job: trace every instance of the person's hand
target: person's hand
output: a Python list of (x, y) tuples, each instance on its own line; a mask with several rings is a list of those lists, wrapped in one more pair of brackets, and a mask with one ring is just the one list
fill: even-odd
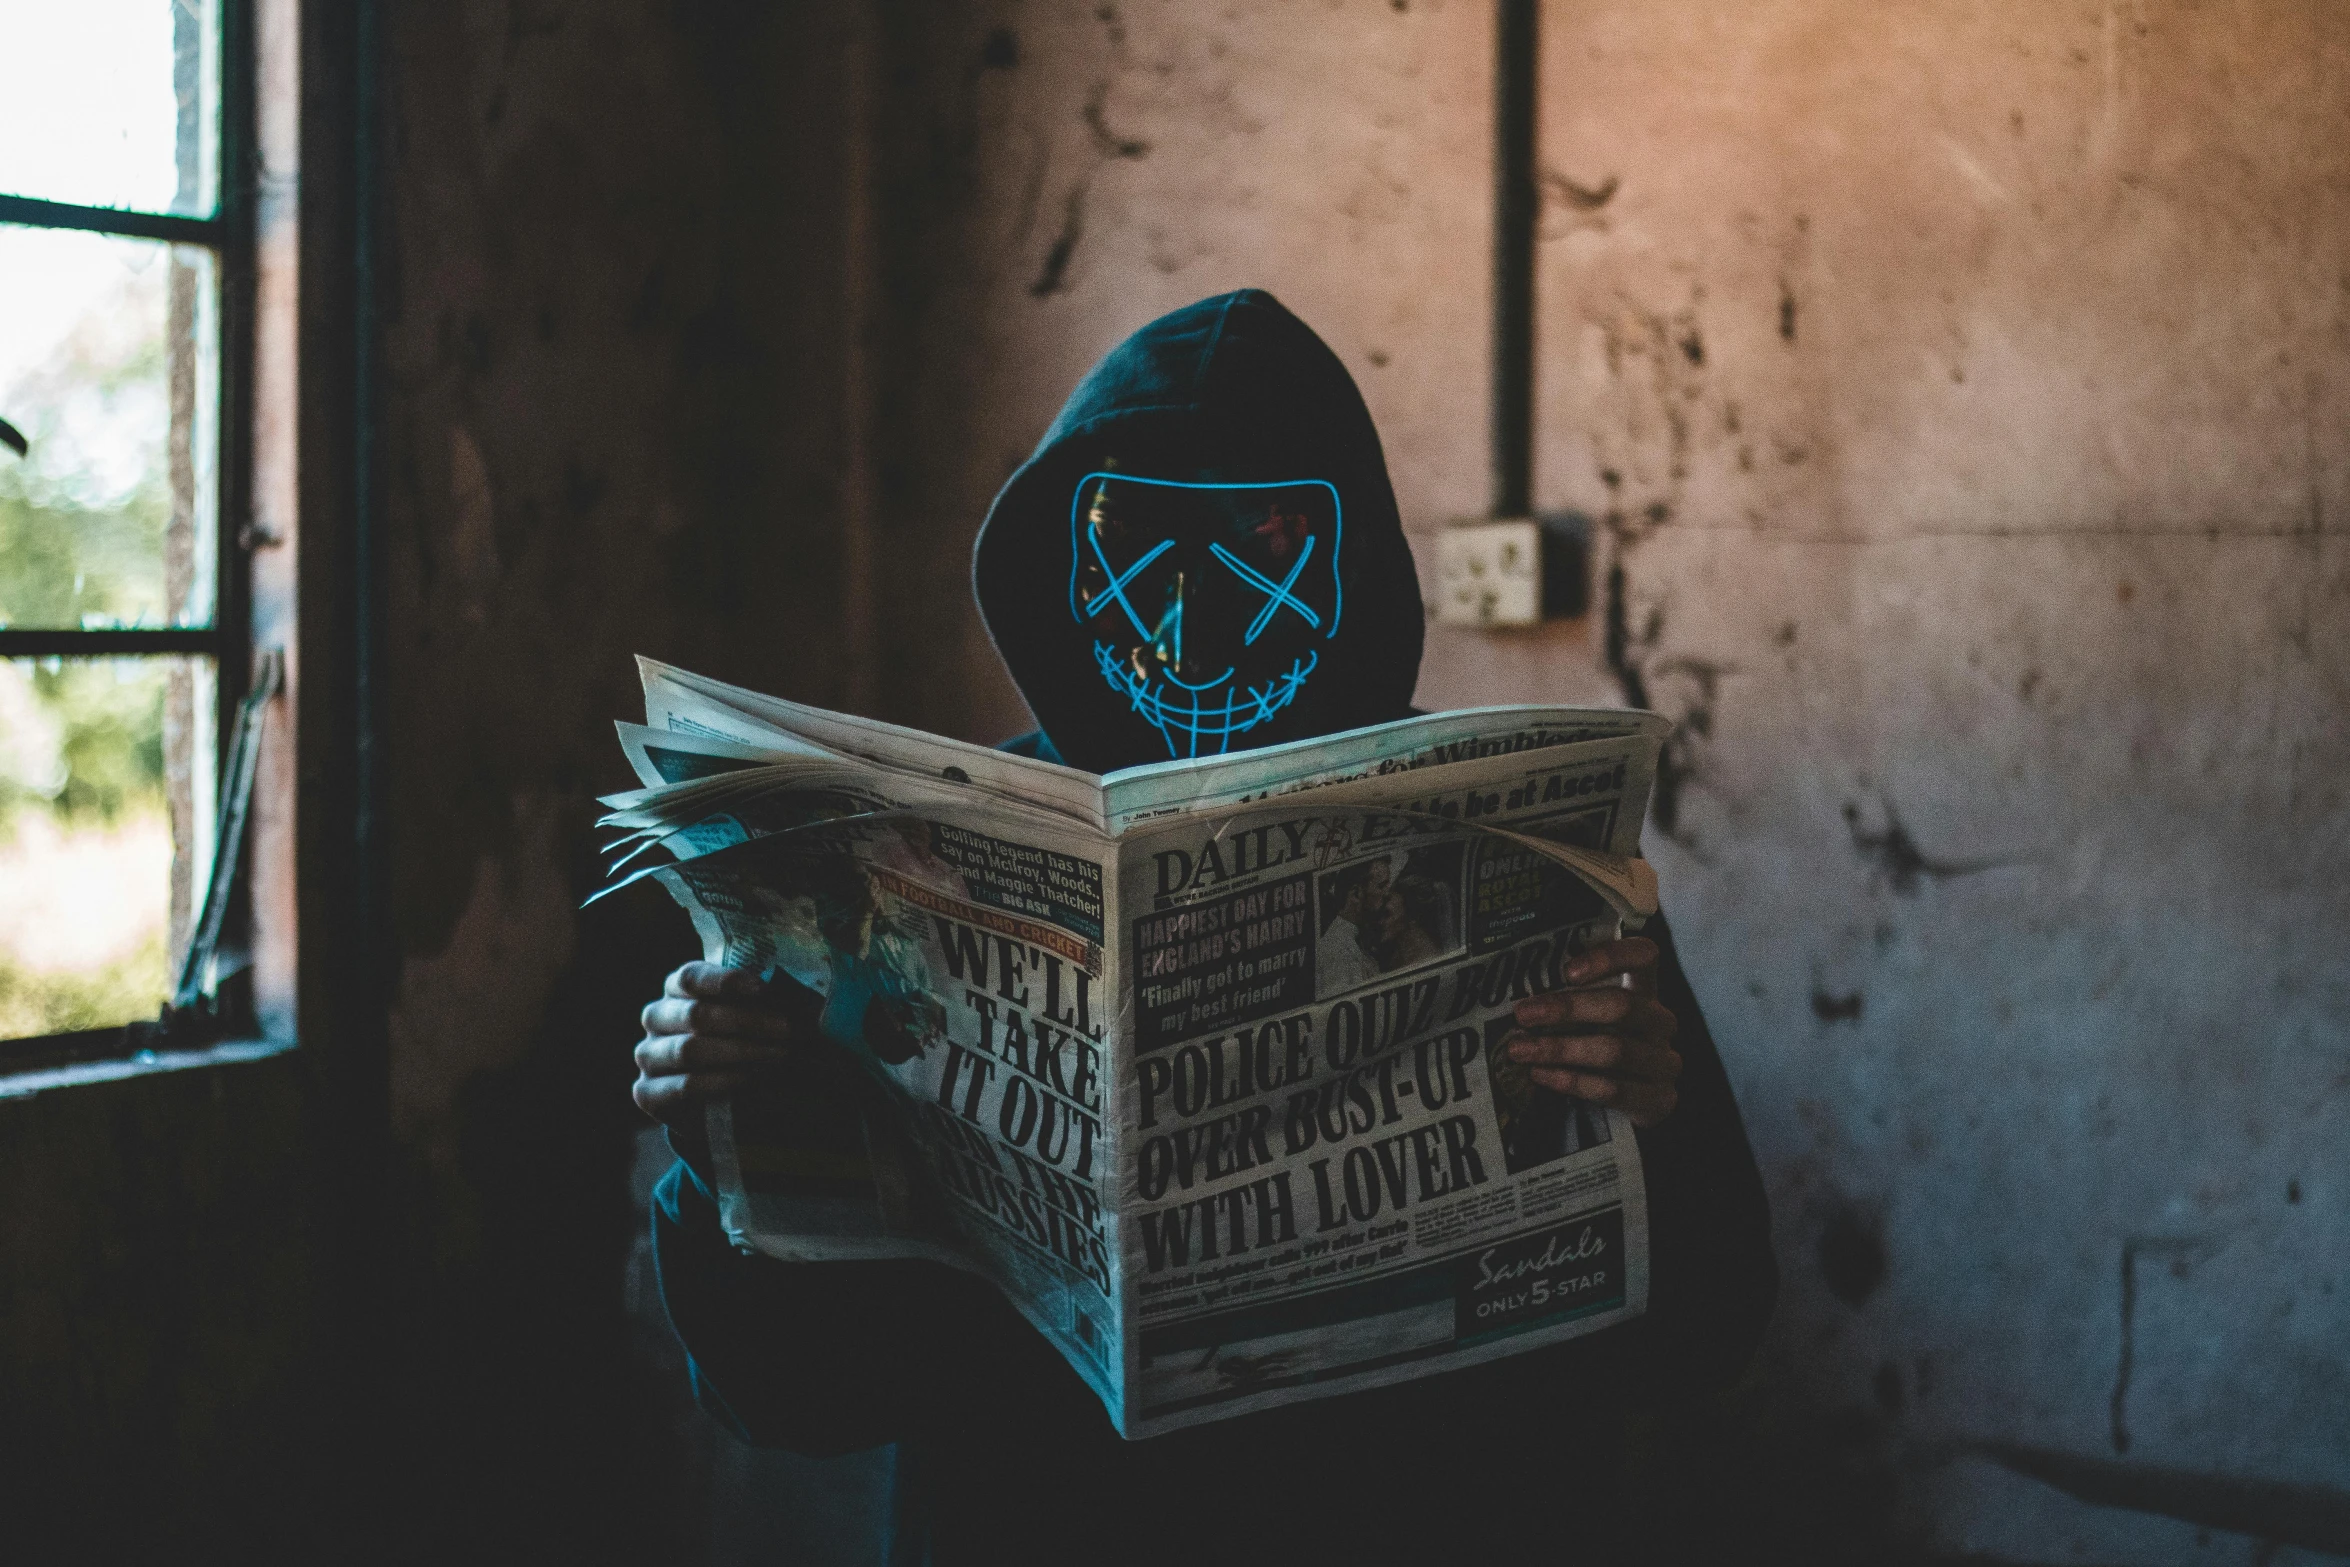
[(1514, 1007), (1515, 1029), (1505, 1041), (1512, 1059), (1527, 1065), (1535, 1085), (1593, 1103), (1623, 1109), (1637, 1126), (1650, 1127), (1671, 1114), (1677, 1103), (1677, 1082), (1684, 1062), (1673, 1045), (1678, 1019), (1656, 999), (1659, 947), (1647, 938), (1633, 937), (1606, 943), (1574, 958), (1566, 970), (1567, 990), (1530, 997)]
[(772, 1071), (794, 1058), (795, 1025), (769, 987), (748, 971), (702, 962), (684, 964), (667, 977), (663, 996), (642, 1010), (644, 1037), (633, 1052), (639, 1075), (633, 1089), (634, 1101), (646, 1114), (684, 1136), (697, 1139), (702, 1135), (704, 1111), (712, 1100), (729, 1096), (762, 1073)]

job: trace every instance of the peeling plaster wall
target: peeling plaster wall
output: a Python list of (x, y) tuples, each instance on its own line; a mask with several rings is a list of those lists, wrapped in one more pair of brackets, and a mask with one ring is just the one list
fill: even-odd
[(1733, 9), (1677, 2), (1547, 8), (1543, 73), (1539, 497), (1602, 520), (1601, 660), (1623, 693), (1680, 718), (1679, 775), (1651, 850), (1771, 1180), (1789, 1281), (1775, 1348), (1778, 1375), (1908, 1464), (1904, 1503), (1938, 1544), (2028, 1561), (2244, 1561), (2255, 1542), (2075, 1502), (1962, 1453), (1988, 1439), (2135, 1464), (2344, 1487), (2350, 1475), (2350, 842), (2344, 836), (2350, 705), (2350, 428), (2350, 18), (2327, 4), (1892, 7), (1781, 0)]

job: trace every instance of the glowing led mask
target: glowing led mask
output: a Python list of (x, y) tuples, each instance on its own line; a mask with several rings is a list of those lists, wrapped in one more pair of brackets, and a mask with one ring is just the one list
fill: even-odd
[(1099, 673), (1164, 740), (1173, 759), (1221, 754), (1241, 735), (1270, 726), (1243, 744), (1272, 743), (1282, 737), (1280, 717), (1297, 703), (1339, 623), (1342, 607), (1339, 565), (1344, 520), (1337, 488), (1321, 479), (1259, 484), (1189, 483), (1096, 471), (1079, 482), (1072, 503), (1071, 613), (1088, 632)]

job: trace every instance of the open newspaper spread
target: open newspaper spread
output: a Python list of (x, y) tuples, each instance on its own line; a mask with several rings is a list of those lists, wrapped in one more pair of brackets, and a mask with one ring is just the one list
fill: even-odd
[(657, 878), (695, 921), (708, 958), (804, 985), (806, 1022), (840, 1046), (709, 1113), (723, 1222), (737, 1245), (795, 1262), (925, 1256), (992, 1279), (1096, 1391), (1127, 1438), (1494, 1359), (1608, 1326), (1646, 1308), (1648, 1245), (1641, 1160), (1623, 1115), (1537, 1090), (1502, 1048), (1516, 1000), (1560, 985), (1566, 960), (1655, 912), (1655, 880), (1636, 850), (1665, 720), (1643, 712), (1514, 706), (1442, 713), (1283, 746), (1101, 776), (778, 700), (644, 659), (647, 722), (618, 728), (644, 789), (607, 798), (619, 862), (605, 890)]

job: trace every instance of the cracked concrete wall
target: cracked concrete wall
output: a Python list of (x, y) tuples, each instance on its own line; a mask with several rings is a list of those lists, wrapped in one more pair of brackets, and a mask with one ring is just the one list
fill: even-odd
[(2350, 1489), (2350, 1053), (2350, 844), (2344, 834), (2350, 688), (2350, 428), (2350, 17), (2318, 3), (1860, 8), (1821, 0), (1775, 0), (1734, 10), (1691, 3), (1549, 7), (1544, 18), (1539, 498), (1598, 518), (1604, 548), (1598, 656), (1622, 690), (1683, 722), (1653, 856), (1772, 1183), (1789, 1283), (1774, 1352), (1780, 1374), (1905, 1468), (1904, 1506), (1939, 1545), (2034, 1562), (2255, 1560), (2258, 1541), (2069, 1499), (1968, 1452), (1985, 1441), (2098, 1458), (2125, 1509), (2132, 1465)]

